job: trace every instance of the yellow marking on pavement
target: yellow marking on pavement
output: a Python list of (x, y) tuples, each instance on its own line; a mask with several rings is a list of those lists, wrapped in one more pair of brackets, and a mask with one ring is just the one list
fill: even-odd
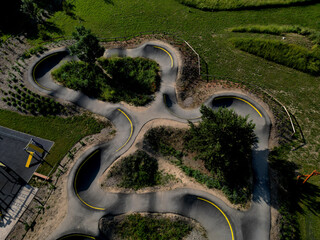
[(132, 136), (133, 130), (133, 126), (132, 122), (129, 117), (125, 114), (125, 112), (120, 109), (116, 109), (119, 111), (127, 118), (130, 124), (131, 130), (130, 134), (126, 142), (118, 149), (115, 151), (118, 152), (120, 150), (128, 143)]
[(36, 80), (35, 75), (35, 71), (39, 64), (50, 57), (57, 55), (59, 53), (55, 53), (53, 54), (52, 54), (42, 59), (37, 63), (33, 69), (33, 74), (32, 72), (34, 82), (41, 88), (46, 90), (49, 91), (53, 90), (40, 85)]
[(173, 59), (171, 55), (167, 50), (163, 48), (158, 46), (154, 46), (154, 47), (162, 50), (168, 54), (171, 60), (171, 69), (173, 66)]
[(70, 235), (62, 237), (63, 238), (58, 238), (61, 240), (66, 239), (70, 237), (83, 237), (92, 239), (96, 239), (97, 238), (88, 235), (80, 234), (70, 234)]
[(232, 98), (240, 100), (246, 103), (252, 107), (260, 116), (261, 118), (262, 116), (262, 115), (258, 110), (257, 108), (252, 105), (252, 104), (245, 100), (241, 98), (237, 97), (230, 96), (226, 96), (224, 97), (219, 97), (215, 98), (215, 100), (228, 98)]
[(29, 154), (25, 167), (28, 168), (29, 168), (29, 167), (31, 163), (32, 157), (33, 159), (34, 152), (29, 152)]
[(30, 143), (27, 147), (29, 147), (40, 153), (43, 153), (45, 151), (43, 149), (35, 145)]
[(0, 167), (7, 167), (2, 163), (0, 162)]
[(198, 199), (206, 202), (212, 205), (218, 209), (223, 215), (227, 221), (231, 232), (232, 240), (234, 240), (234, 235), (233, 230), (231, 224), (229, 220), (223, 211), (216, 205), (210, 201), (200, 197), (197, 197)]
[(98, 210), (105, 210), (105, 208), (101, 208), (92, 206), (87, 203), (82, 199), (78, 193), (76, 183), (78, 175), (80, 171), (80, 170), (87, 161), (94, 155), (99, 151), (99, 149), (94, 152), (84, 161), (83, 162), (78, 169), (75, 176), (74, 183), (74, 189), (77, 196), (80, 201), (87, 206), (93, 209)]

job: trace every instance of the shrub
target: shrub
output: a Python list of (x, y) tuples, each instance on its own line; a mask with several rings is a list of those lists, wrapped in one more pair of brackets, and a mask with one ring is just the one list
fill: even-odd
[(153, 61), (141, 58), (116, 58), (108, 59), (100, 58), (99, 63), (107, 73), (107, 75), (103, 73), (102, 69), (95, 65), (82, 62), (68, 62), (52, 72), (53, 77), (67, 87), (77, 90), (79, 90), (90, 96), (113, 102), (125, 101), (138, 106), (144, 105), (153, 100), (153, 96), (151, 96), (156, 90), (160, 83), (158, 72), (159, 68), (157, 64)]
[(308, 73), (315, 75), (320, 75), (320, 55), (318, 55), (314, 52), (300, 46), (292, 44), (288, 44), (281, 41), (272, 40), (256, 39), (234, 38), (230, 40), (235, 47), (239, 49), (277, 63)]
[(169, 218), (157, 218), (141, 216), (140, 214), (131, 214), (115, 226), (115, 233), (121, 237), (121, 239), (151, 239), (155, 240), (168, 239), (173, 239), (175, 240), (180, 239), (184, 239), (190, 233), (193, 228), (191, 224), (186, 221), (182, 220), (176, 220)]
[(158, 174), (158, 164), (157, 160), (149, 155), (143, 151), (138, 151), (133, 154), (127, 157), (122, 160), (120, 166), (119, 166), (111, 171), (111, 175), (120, 174), (122, 179), (119, 186), (127, 188), (132, 188), (136, 190), (145, 187), (154, 185), (158, 182), (156, 182)]
[(311, 39), (314, 43), (315, 44), (319, 45), (320, 43), (320, 32), (315, 30), (294, 25), (247, 25), (249, 26), (244, 26), (236, 27), (231, 29), (232, 32), (244, 32), (259, 33), (263, 33), (276, 35), (280, 35), (284, 33), (295, 33), (306, 36)]
[(284, 6), (293, 4), (298, 3), (308, 2), (313, 0), (258, 0), (260, 1), (254, 0), (223, 0), (225, 1), (217, 0), (178, 0), (179, 2), (188, 6), (194, 7), (199, 9), (212, 11), (217, 10), (226, 10), (247, 9), (256, 8), (269, 7), (282, 5)]

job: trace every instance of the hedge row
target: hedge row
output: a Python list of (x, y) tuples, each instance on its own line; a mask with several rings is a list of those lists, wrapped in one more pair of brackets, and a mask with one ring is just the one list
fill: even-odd
[(254, 0), (201, 0), (177, 0), (181, 3), (185, 5), (203, 10), (213, 11), (218, 10), (228, 10), (245, 9), (270, 7), (290, 5), (300, 3), (314, 2), (314, 0), (258, 0), (260, 1)]
[(299, 26), (291, 25), (250, 25), (246, 26), (242, 26), (229, 29), (233, 32), (243, 32), (258, 33), (262, 33), (276, 35), (280, 35), (286, 33), (296, 33), (301, 35), (306, 36), (310, 39), (316, 44), (320, 44), (320, 32), (315, 30)]
[(292, 68), (314, 75), (320, 75), (320, 55), (315, 51), (310, 51), (303, 47), (297, 45), (285, 43), (281, 41), (273, 40), (256, 39), (246, 38), (234, 38), (230, 40), (235, 47), (239, 49), (258, 56), (266, 59), (286, 66)]

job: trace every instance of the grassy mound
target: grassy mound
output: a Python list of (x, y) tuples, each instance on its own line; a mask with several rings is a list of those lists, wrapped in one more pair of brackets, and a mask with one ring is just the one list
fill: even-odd
[(312, 0), (222, 0), (224, 1), (218, 0), (177, 0), (181, 3), (185, 5), (197, 8), (204, 10), (212, 10), (210, 11), (219, 10), (231, 10), (242, 9), (261, 8), (277, 6), (284, 6), (288, 5), (288, 6), (293, 4), (302, 3), (315, 2)]
[(125, 57), (123, 58), (115, 57), (113, 58), (100, 58), (99, 63), (103, 69), (96, 65), (80, 62), (71, 61), (66, 63), (59, 68), (53, 71), (52, 75), (56, 80), (60, 82), (65, 86), (72, 89), (81, 91), (89, 96), (91, 96), (106, 101), (115, 102), (124, 101), (139, 106), (145, 105), (146, 104), (153, 100), (153, 95), (160, 85), (159, 70), (157, 63), (151, 60), (143, 58), (135, 58)]
[(314, 75), (320, 75), (320, 55), (318, 51), (311, 51), (303, 47), (293, 44), (288, 44), (281, 41), (275, 40), (254, 39), (248, 38), (247, 39), (241, 38), (235, 38), (230, 40), (236, 48), (261, 57), (268, 60), (273, 61), (280, 64)]
[(112, 236), (117, 236), (121, 239), (154, 239), (152, 240), (169, 239), (178, 240), (182, 239), (190, 233), (194, 226), (183, 218), (177, 218), (161, 217), (157, 216), (149, 215), (144, 216), (140, 214), (132, 214), (124, 217), (123, 219), (107, 221), (102, 220), (99, 225), (105, 235), (110, 235), (110, 231)]

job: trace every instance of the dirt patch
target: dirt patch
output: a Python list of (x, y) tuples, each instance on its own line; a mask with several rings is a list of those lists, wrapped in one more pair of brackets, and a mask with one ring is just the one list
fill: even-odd
[[(98, 134), (87, 136), (77, 143), (70, 151), (74, 157), (70, 158), (70, 156), (66, 155), (61, 162), (59, 168), (52, 176), (52, 184), (44, 184), (44, 182), (35, 178), (32, 181), (33, 185), (39, 185), (40, 188), (36, 196), (20, 219), (20, 220), (15, 226), (7, 238), (7, 240), (22, 239), (23, 235), (25, 240), (42, 239), (47, 239), (50, 235), (60, 224), (66, 215), (68, 203), (67, 194), (67, 183), (69, 174), (77, 159), (86, 151), (93, 146), (110, 141), (114, 135), (114, 129), (110, 124), (110, 127), (104, 129)], [(32, 226), (26, 233), (26, 226)], [(103, 118), (99, 116), (95, 116), (98, 118)]]
[[(167, 219), (173, 221), (181, 221), (191, 226), (192, 227), (192, 231), (184, 238), (182, 239), (187, 240), (204, 240), (208, 239), (207, 236), (205, 229), (202, 227), (200, 223), (190, 218), (187, 218), (180, 215), (169, 213), (160, 214), (156, 213), (139, 213), (142, 217), (146, 217), (154, 219)], [(100, 219), (99, 224), (99, 228), (102, 233), (106, 236), (108, 236), (108, 239), (116, 240), (121, 239), (118, 235), (113, 232), (114, 229), (116, 225), (122, 222), (129, 214), (122, 214), (124, 215), (112, 216), (107, 216)], [(129, 213), (132, 214), (134, 213)]]
[[(113, 179), (114, 182), (112, 184), (107, 183), (110, 169), (122, 159), (130, 155), (139, 149), (143, 149), (145, 150), (143, 141), (145, 133), (149, 130), (156, 127), (164, 126), (182, 130), (187, 128), (188, 124), (176, 122), (172, 120), (155, 119), (149, 122), (142, 128), (134, 142), (132, 146), (128, 150), (128, 151), (115, 161), (113, 163), (102, 175), (99, 179), (99, 183), (105, 191), (117, 193), (123, 192), (130, 193), (134, 192), (139, 193), (144, 193), (158, 191), (164, 191), (171, 190), (179, 188), (190, 188), (199, 190), (207, 192), (219, 198), (225, 202), (229, 206), (235, 209), (242, 210), (247, 210), (250, 206), (250, 202), (245, 206), (233, 204), (229, 201), (222, 191), (215, 189), (211, 189), (199, 183), (193, 178), (189, 177), (178, 167), (170, 162), (170, 158), (167, 158), (152, 154), (148, 151), (149, 154), (158, 159), (159, 164), (159, 168), (165, 173), (173, 175), (178, 181), (173, 181), (164, 186), (160, 186), (144, 188), (137, 191), (116, 187), (118, 179)], [(199, 169), (199, 166), (196, 167)]]

